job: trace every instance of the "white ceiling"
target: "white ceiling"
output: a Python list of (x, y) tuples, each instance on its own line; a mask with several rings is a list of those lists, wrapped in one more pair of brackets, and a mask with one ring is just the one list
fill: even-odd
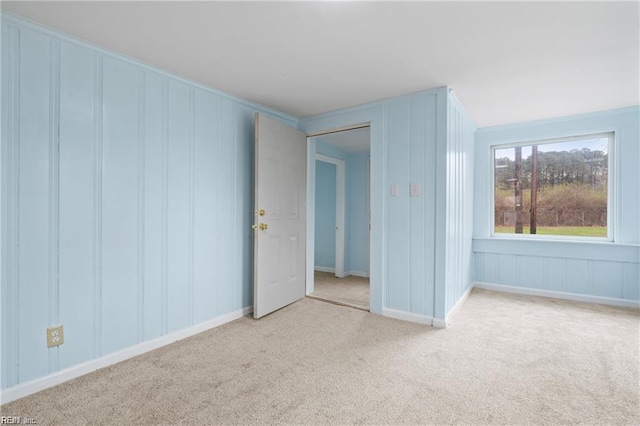
[(318, 139), (342, 150), (350, 154), (362, 154), (370, 151), (370, 127), (365, 127), (363, 128), (337, 132), (320, 136)]
[(358, 104), (445, 85), (450, 86), (479, 127), (639, 105), (640, 2), (388, 2), (146, 2), (1, 2), (2, 8), (38, 22), (213, 87), (299, 117), (303, 117)]

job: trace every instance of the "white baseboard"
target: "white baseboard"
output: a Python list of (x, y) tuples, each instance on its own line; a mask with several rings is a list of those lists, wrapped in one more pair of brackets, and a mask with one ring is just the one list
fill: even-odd
[(388, 317), (401, 320), (423, 324), (428, 325), (433, 325), (434, 318), (433, 317), (416, 314), (387, 308), (382, 308), (382, 315)]
[(443, 329), (447, 328), (448, 324), (446, 319), (437, 318), (433, 318), (432, 325), (435, 328), (439, 328)]
[(393, 318), (423, 324), (430, 325), (436, 328), (446, 329), (450, 324), (451, 319), (468, 298), (472, 290), (473, 286), (471, 286), (456, 303), (446, 316), (446, 319), (430, 317), (387, 308), (383, 308), (382, 315)]
[(446, 315), (444, 322), (444, 326), (441, 328), (446, 328), (451, 324), (451, 320), (467, 299), (469, 296), (473, 288), (473, 284), (472, 284)]
[(591, 303), (633, 308), (640, 308), (640, 301), (605, 297), (553, 291), (549, 290), (528, 288), (481, 282), (474, 282), (473, 287), (495, 291), (528, 295), (545, 297), (568, 300)]
[(253, 307), (247, 307), (198, 324), (136, 345), (59, 371), (46, 376), (16, 385), (0, 391), (0, 402), (4, 404), (32, 394), (103, 368), (134, 357), (219, 326), (247, 315), (253, 312)]
[[(364, 277), (368, 278), (369, 276), (370, 275), (366, 272), (362, 271), (345, 271), (343, 277), (345, 277), (351, 275), (360, 277)], [(329, 267), (318, 266), (314, 266), (314, 270), (320, 272), (336, 273), (335, 272), (335, 268)]]
[(347, 275), (357, 276), (360, 277), (369, 278), (369, 274), (367, 272), (361, 271), (350, 271), (345, 274)]

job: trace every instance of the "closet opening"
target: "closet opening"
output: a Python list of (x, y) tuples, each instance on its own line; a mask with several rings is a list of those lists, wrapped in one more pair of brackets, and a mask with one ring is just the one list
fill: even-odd
[(313, 239), (313, 244), (309, 244), (307, 264), (312, 270), (307, 272), (307, 297), (369, 311), (370, 302), (370, 142), (370, 126), (366, 124), (330, 132), (317, 133), (308, 137), (309, 159), (308, 187), (309, 191), (308, 222), (308, 237)]

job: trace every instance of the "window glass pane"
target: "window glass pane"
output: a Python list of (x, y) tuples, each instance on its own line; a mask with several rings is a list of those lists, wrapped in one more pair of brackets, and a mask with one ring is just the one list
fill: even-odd
[(599, 135), (582, 139), (499, 148), (494, 149), (494, 234), (531, 234), (607, 238), (608, 173), (609, 135)]

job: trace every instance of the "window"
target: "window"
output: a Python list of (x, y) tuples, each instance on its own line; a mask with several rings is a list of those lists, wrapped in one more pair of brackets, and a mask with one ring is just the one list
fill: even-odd
[(610, 238), (610, 168), (613, 145), (613, 133), (533, 142), (507, 146), (501, 145), (492, 148), (494, 169), (494, 225), (493, 234), (501, 236), (524, 234), (550, 235), (572, 237)]

